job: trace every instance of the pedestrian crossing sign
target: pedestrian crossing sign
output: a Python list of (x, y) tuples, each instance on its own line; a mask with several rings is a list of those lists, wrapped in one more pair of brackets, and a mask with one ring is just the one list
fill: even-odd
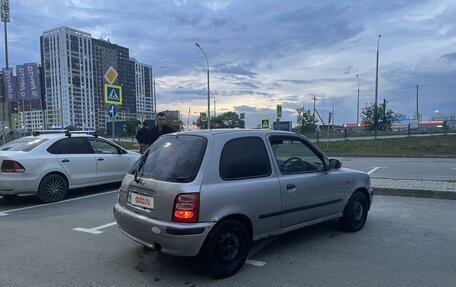
[(270, 122), (269, 118), (261, 118), (260, 121), (260, 128), (263, 129), (270, 129)]
[(122, 105), (122, 87), (117, 85), (105, 84), (104, 87), (104, 99), (105, 103), (117, 105)]

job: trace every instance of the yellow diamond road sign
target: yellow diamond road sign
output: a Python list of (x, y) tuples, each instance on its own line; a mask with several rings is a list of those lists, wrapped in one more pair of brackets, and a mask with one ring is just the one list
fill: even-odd
[(113, 83), (116, 79), (118, 75), (117, 71), (111, 66), (110, 67), (106, 73), (105, 73), (104, 77), (109, 84), (113, 84)]

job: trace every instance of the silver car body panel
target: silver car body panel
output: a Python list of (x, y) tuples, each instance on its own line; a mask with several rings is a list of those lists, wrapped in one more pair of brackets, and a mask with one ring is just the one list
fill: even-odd
[[(342, 216), (344, 208), (352, 193), (358, 190), (364, 190), (372, 203), (372, 190), (369, 177), (366, 173), (345, 168), (329, 169), (329, 159), (321, 152), (325, 170), (288, 175), (281, 174), (268, 140), (270, 135), (283, 135), (300, 138), (308, 142), (306, 138), (287, 132), (248, 130), (213, 130), (211, 131), (183, 132), (177, 135), (195, 135), (207, 138), (207, 147), (198, 174), (192, 183), (173, 183), (138, 177), (138, 182), (134, 181), (134, 176), (130, 174), (126, 175), (121, 185), (119, 202), (113, 209), (116, 220), (123, 233), (144, 245), (151, 246), (158, 242), (163, 252), (181, 256), (196, 255), (204, 242), (205, 237), (216, 223), (228, 217), (242, 217), (250, 223), (253, 240), (279, 234)], [(262, 139), (266, 145), (271, 166), (271, 174), (262, 177), (234, 180), (225, 180), (221, 178), (219, 169), (221, 153), (226, 142), (237, 137), (257, 137)], [(175, 197), (181, 193), (199, 193), (199, 216), (198, 223), (174, 223), (171, 218)], [(148, 210), (128, 204), (128, 192), (134, 192), (154, 197), (154, 210)], [(182, 235), (170, 234), (162, 231), (168, 227), (179, 229)], [(197, 227), (204, 227), (204, 232), (197, 234), (186, 234), (188, 230)], [(150, 230), (155, 227), (161, 230), (159, 234)], [(287, 188), (290, 184), (296, 186), (292, 192)]]

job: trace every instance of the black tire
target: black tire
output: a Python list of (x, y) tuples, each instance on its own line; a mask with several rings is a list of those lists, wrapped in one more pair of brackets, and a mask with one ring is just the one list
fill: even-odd
[(55, 202), (62, 200), (66, 196), (68, 189), (68, 184), (64, 177), (60, 175), (56, 174), (50, 174), (43, 178), (39, 186), (39, 190), (38, 191), (37, 196), (39, 200), (46, 203)]
[(340, 219), (340, 222), (345, 229), (350, 232), (356, 232), (362, 229), (366, 221), (368, 212), (368, 201), (365, 195), (361, 192), (357, 191), (357, 192), (353, 193), (344, 209), (343, 215)]
[(203, 266), (210, 275), (215, 278), (226, 278), (236, 273), (244, 264), (248, 256), (250, 244), (249, 234), (245, 226), (238, 221), (234, 220), (226, 220), (228, 221), (223, 221), (214, 226), (206, 239), (200, 254)]

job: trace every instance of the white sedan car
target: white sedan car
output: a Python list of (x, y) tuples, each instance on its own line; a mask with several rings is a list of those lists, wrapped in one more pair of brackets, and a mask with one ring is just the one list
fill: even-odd
[(116, 144), (106, 139), (92, 135), (63, 133), (56, 134), (46, 134), (24, 137), (0, 146), (0, 194), (6, 197), (21, 194), (36, 194), (39, 199), (44, 202), (53, 202), (62, 200), (69, 189), (84, 187), (122, 181), (124, 176), (140, 157), (139, 153), (128, 151)]

